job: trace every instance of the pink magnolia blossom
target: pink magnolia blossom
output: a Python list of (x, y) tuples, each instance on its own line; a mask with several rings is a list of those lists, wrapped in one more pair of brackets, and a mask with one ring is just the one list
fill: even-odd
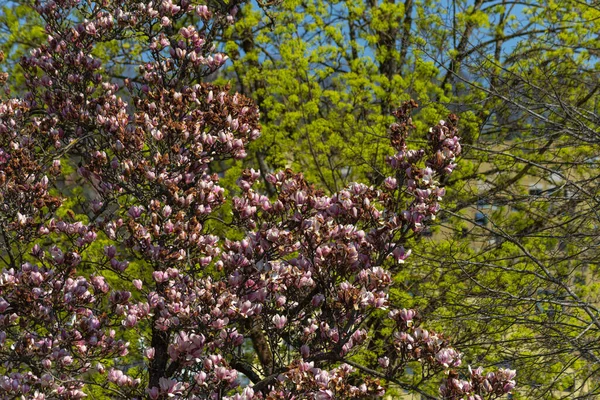
[[(391, 307), (388, 294), (393, 281), (386, 256), (405, 263), (410, 253), (401, 246), (424, 229), (437, 214), (445, 191), (439, 183), (454, 170), (461, 148), (454, 115), (434, 126), (427, 135), (428, 146), (421, 150), (408, 149), (407, 138), (414, 128), (410, 115), (416, 104), (409, 101), (393, 113), (398, 121), (389, 128), (394, 153), (388, 160), (390, 174), (381, 185), (351, 184), (336, 193), (324, 194), (291, 169), (264, 176), (274, 192), (270, 195), (261, 189), (262, 174), (249, 168), (236, 177), (238, 188), (226, 188), (215, 170), (216, 162), (245, 158), (248, 145), (260, 135), (259, 110), (250, 98), (202, 80), (226, 62), (227, 56), (216, 51), (209, 38), (234, 20), (242, 1), (232, 0), (215, 9), (187, 1), (131, 2), (96, 2), (92, 10), (85, 1), (49, 1), (36, 3), (35, 10), (46, 23), (47, 40), (20, 61), (26, 83), (23, 98), (0, 100), (0, 169), (4, 204), (0, 212), (5, 247), (17, 249), (0, 272), (0, 387), (7, 398), (83, 398), (94, 389), (111, 398), (189, 399), (216, 398), (243, 400), (273, 398), (364, 399), (384, 396), (384, 381), (397, 382), (410, 363), (444, 377), (440, 392), (447, 399), (503, 396), (515, 387), (515, 372), (503, 369), (484, 375), (478, 368), (461, 380), (453, 369), (460, 367), (463, 358), (443, 335), (423, 328), (417, 311), (391, 309), (384, 319), (389, 343), (377, 349), (373, 364), (353, 368), (355, 357), (374, 336), (367, 326), (371, 317)], [(135, 78), (116, 83), (96, 56), (103, 43), (137, 40), (142, 52)], [(71, 179), (94, 195), (79, 208), (87, 215), (75, 215), (65, 198), (72, 195)], [(66, 176), (61, 167), (77, 160), (77, 176)], [(239, 388), (240, 373), (252, 380), (252, 387)]]

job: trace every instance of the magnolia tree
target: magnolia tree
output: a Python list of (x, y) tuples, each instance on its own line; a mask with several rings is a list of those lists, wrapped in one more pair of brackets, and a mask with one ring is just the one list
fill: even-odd
[[(443, 335), (423, 329), (414, 310), (386, 310), (391, 268), (397, 268), (409, 254), (401, 244), (436, 216), (444, 190), (438, 182), (451, 173), (460, 148), (454, 116), (430, 129), (426, 150), (408, 150), (406, 139), (413, 127), (410, 112), (417, 105), (409, 102), (397, 110), (390, 134), (396, 154), (388, 159), (392, 175), (376, 188), (357, 183), (328, 197), (290, 170), (266, 176), (277, 192), (270, 198), (260, 193), (257, 171), (247, 170), (238, 178), (238, 196), (227, 199), (213, 163), (245, 156), (245, 146), (260, 134), (258, 109), (248, 98), (200, 81), (226, 61), (211, 45), (210, 38), (222, 25), (234, 23), (237, 1), (215, 2), (211, 7), (189, 3), (113, 1), (58, 0), (36, 3), (36, 10), (45, 22), (49, 40), (21, 61), (26, 80), (22, 95), (14, 99), (7, 91), (0, 104), (0, 263), (0, 386), (3, 398), (78, 399), (90, 394), (100, 398), (265, 399), (330, 399), (371, 398), (384, 395), (389, 383), (408, 388), (403, 377), (412, 362), (425, 377), (444, 372), (438, 395), (448, 399), (494, 399), (513, 389), (515, 372), (501, 369), (484, 375), (482, 368), (460, 372), (461, 357)], [(109, 81), (93, 50), (99, 42), (134, 41), (145, 48), (143, 64), (120, 84)], [(356, 356), (371, 341), (368, 318), (383, 311), (389, 316), (384, 345), (376, 349), (376, 365), (361, 364)], [(85, 188), (83, 194), (73, 189), (78, 184)]]

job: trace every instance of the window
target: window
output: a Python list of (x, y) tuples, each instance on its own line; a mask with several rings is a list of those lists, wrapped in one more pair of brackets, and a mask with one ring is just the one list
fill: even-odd
[(482, 225), (484, 226), (488, 224), (488, 219), (486, 215), (479, 211), (478, 210), (475, 214), (475, 223), (478, 225)]

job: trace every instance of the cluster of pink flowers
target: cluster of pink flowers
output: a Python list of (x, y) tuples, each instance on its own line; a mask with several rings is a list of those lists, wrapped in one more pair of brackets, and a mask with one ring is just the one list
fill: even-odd
[(411, 132), (415, 127), (412, 121), (411, 111), (418, 106), (413, 100), (404, 104), (393, 113), (399, 120), (390, 127), (392, 144), (397, 152), (392, 156), (388, 158), (388, 162), (397, 172), (396, 176), (387, 178), (384, 183), (384, 188), (391, 191), (396, 190), (399, 184), (403, 184), (406, 191), (412, 195), (412, 202), (401, 214), (402, 220), (410, 225), (411, 229), (420, 233), (428, 220), (433, 220), (440, 209), (439, 202), (445, 194), (445, 189), (441, 187), (438, 178), (451, 174), (456, 165), (455, 160), (461, 152), (457, 126), (457, 118), (454, 114), (449, 116), (449, 122), (441, 121), (436, 126), (431, 128), (427, 136), (430, 148), (417, 150), (409, 149), (406, 140)]
[[(261, 192), (261, 175), (248, 169), (239, 176), (237, 195), (230, 199), (232, 215), (225, 214), (226, 193), (212, 167), (219, 160), (244, 158), (248, 143), (260, 135), (259, 112), (251, 100), (222, 87), (198, 81), (226, 61), (210, 44), (211, 32), (233, 22), (239, 1), (215, 10), (189, 1), (124, 2), (40, 1), (36, 8), (47, 24), (48, 41), (22, 60), (28, 90), (21, 100), (10, 99), (0, 102), (0, 228), (1, 232), (0, 315), (0, 387), (12, 397), (78, 399), (95, 390), (114, 398), (203, 399), (373, 398), (385, 394), (384, 381), (400, 382), (407, 363), (419, 363), (425, 371), (448, 373), (440, 392), (446, 398), (496, 398), (513, 389), (514, 373), (503, 370), (483, 376), (479, 369), (461, 382), (452, 370), (461, 365), (461, 356), (442, 335), (421, 328), (415, 310), (391, 310), (386, 321), (391, 330), (388, 346), (380, 349), (375, 365), (360, 365), (352, 360), (370, 339), (369, 320), (377, 311), (391, 308), (387, 292), (392, 283), (391, 272), (411, 254), (402, 244), (436, 215), (444, 190), (438, 182), (451, 173), (460, 150), (454, 117), (432, 129), (427, 150), (409, 150), (406, 141), (412, 127), (410, 113), (415, 104), (409, 102), (397, 111), (398, 122), (389, 129), (396, 154), (388, 160), (393, 173), (378, 187), (355, 183), (337, 193), (327, 194), (314, 188), (300, 175), (288, 170), (265, 176), (277, 193), (270, 198)], [(91, 55), (97, 43), (129, 39), (134, 36), (146, 38), (147, 57), (135, 79), (111, 82), (98, 59)], [(74, 206), (64, 202), (73, 180), (85, 188), (84, 198)], [(249, 387), (239, 388), (242, 373), (253, 382)], [(76, 174), (63, 174), (63, 165), (76, 166)], [(229, 227), (237, 228), (231, 235), (221, 234)]]
[(469, 366), (469, 376), (461, 380), (454, 374), (450, 374), (440, 388), (440, 393), (444, 398), (474, 400), (480, 400), (488, 398), (500, 397), (509, 392), (515, 387), (515, 379), (516, 374), (514, 370), (504, 369), (501, 368), (497, 371), (488, 373), (484, 375), (483, 368), (480, 367), (474, 370)]

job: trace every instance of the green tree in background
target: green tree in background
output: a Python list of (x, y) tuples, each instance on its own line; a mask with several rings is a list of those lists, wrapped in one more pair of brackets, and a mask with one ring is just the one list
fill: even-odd
[(487, 364), (509, 365), (519, 370), (525, 398), (584, 397), (599, 393), (598, 342), (600, 330), (597, 308), (598, 220), (598, 90), (599, 7), (575, 1), (443, 1), (284, 1), (267, 13), (248, 5), (240, 11), (241, 19), (222, 41), (233, 62), (224, 79), (235, 82), (239, 89), (253, 96), (260, 106), (265, 135), (254, 145), (251, 160), (263, 173), (286, 166), (301, 170), (330, 193), (358, 176), (376, 182), (386, 174), (380, 155), (391, 152), (385, 141), (388, 109), (412, 96), (422, 105), (416, 119), (422, 127), (451, 111), (459, 113), (465, 153), (459, 172), (445, 185), (454, 202), (431, 238), (421, 241), (414, 251), (420, 257), (397, 272), (396, 281), (404, 288), (396, 293), (398, 303), (418, 297), (420, 310), (433, 318), (462, 345), (460, 349)]

